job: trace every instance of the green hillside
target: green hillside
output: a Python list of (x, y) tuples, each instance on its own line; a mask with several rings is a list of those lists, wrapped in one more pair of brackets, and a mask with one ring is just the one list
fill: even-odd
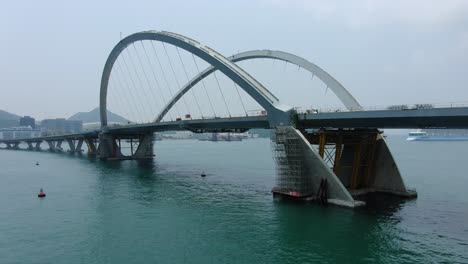
[[(99, 107), (96, 108), (88, 112), (79, 112), (75, 114), (68, 118), (68, 120), (82, 120), (84, 124), (85, 123), (89, 123), (100, 122), (100, 111)], [(123, 117), (108, 110), (107, 112), (108, 122), (116, 122), (125, 123), (129, 121)]]
[(7, 112), (3, 110), (0, 110), (0, 128), (4, 128), (11, 127), (19, 126), (19, 122), (20, 116)]

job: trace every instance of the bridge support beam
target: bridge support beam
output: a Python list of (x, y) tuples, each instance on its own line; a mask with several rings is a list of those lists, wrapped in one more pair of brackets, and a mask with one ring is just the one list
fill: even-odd
[(41, 150), (40, 145), (42, 141), (26, 141), (26, 142), (28, 145), (28, 150)]
[(356, 207), (364, 204), (360, 199), (365, 197), (367, 193), (376, 192), (387, 193), (405, 197), (416, 197), (416, 192), (407, 189), (401, 176), (397, 166), (381, 132), (377, 130), (361, 130), (355, 129), (341, 130), (321, 130), (312, 132), (300, 131), (292, 127), (277, 127), (274, 132), (273, 143), (274, 155), (277, 167), (277, 186), (272, 190), (275, 196), (309, 200), (319, 199), (323, 201), (324, 184), (327, 202), (349, 207)]
[(398, 168), (398, 167), (383, 136), (379, 135), (377, 140), (374, 165), (373, 172), (374, 172), (370, 187), (373, 188), (368, 191), (372, 191), (383, 192), (388, 193), (400, 196), (412, 198), (417, 196), (416, 190), (408, 190)]
[(88, 155), (97, 155), (97, 148), (96, 144), (95, 139), (89, 138), (84, 139), (84, 140), (88, 147), (88, 152), (87, 150)]
[(62, 149), (61, 144), (62, 146), (63, 139), (59, 139), (61, 140), (57, 140), (56, 145), (56, 150), (61, 151)]
[(66, 139), (69, 146), (69, 152), (75, 153), (73, 152), (81, 152), (82, 150), (82, 146), (84, 139)]
[(340, 181), (316, 150), (314, 150), (302, 133), (298, 130), (289, 126), (284, 126), (275, 128), (275, 133), (272, 139), (273, 143), (274, 158), (276, 162), (277, 174), (277, 185), (273, 190), (274, 197), (286, 197), (303, 200), (313, 200), (317, 199), (317, 194), (324, 193), (324, 182), (326, 181), (327, 202), (348, 207), (356, 207), (364, 204), (363, 202), (355, 201), (349, 192)]
[(69, 146), (69, 151), (71, 152), (75, 152), (75, 143), (73, 139), (67, 139), (67, 142)]
[(82, 146), (84, 141), (83, 139), (79, 139), (75, 148), (75, 151), (80, 152), (84, 151), (82, 150)]
[[(154, 135), (151, 133), (132, 135), (118, 135), (107, 133), (101, 133), (99, 136), (99, 143), (98, 154), (101, 159), (135, 159), (139, 160), (148, 159), (153, 159), (154, 155), (153, 146)], [(122, 152), (122, 144), (122, 140), (128, 141), (130, 144), (130, 153), (124, 155)]]
[(41, 150), (41, 145), (42, 141), (36, 141), (38, 142), (34, 142), (36, 143), (35, 148), (35, 150), (39, 150), (37, 151)]
[(273, 144), (274, 158), (276, 162), (276, 186), (273, 190), (273, 196), (288, 197), (303, 200), (315, 200), (318, 193), (324, 188), (323, 183), (326, 179), (327, 193), (327, 202), (348, 207), (353, 207), (365, 204), (359, 201), (355, 201), (351, 195), (316, 150), (311, 145), (300, 131), (290, 126), (284, 126), (275, 128), (275, 133), (272, 139)]
[(19, 148), (19, 146), (20, 142), (5, 142), (6, 146), (7, 144), (7, 149), (11, 149), (18, 150)]
[[(323, 129), (312, 133), (303, 132), (310, 144), (319, 144), (319, 150), (322, 144), (326, 146), (325, 151), (326, 155), (321, 155), (329, 166), (333, 166), (335, 174), (355, 198), (371, 192), (376, 192), (387, 193), (407, 197), (416, 197), (416, 192), (407, 189), (395, 161), (381, 132), (376, 129), (333, 129), (325, 130)], [(327, 138), (324, 142), (320, 142), (320, 138)]]
[(100, 133), (99, 136), (99, 141), (98, 156), (102, 159), (123, 159), (124, 157), (121, 152), (120, 147), (116, 142), (116, 138), (111, 134), (107, 133)]
[(48, 140), (46, 141), (49, 147), (49, 151), (56, 151), (56, 149), (55, 142), (51, 140)]
[(146, 134), (144, 135), (140, 138), (140, 142), (137, 149), (133, 155), (134, 160), (135, 159), (153, 159), (154, 155), (153, 146), (154, 135), (155, 134), (151, 133), (150, 134)]

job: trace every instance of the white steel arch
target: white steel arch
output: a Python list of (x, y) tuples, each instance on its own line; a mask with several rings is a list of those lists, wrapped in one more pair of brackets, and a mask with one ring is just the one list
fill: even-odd
[(114, 64), (122, 51), (129, 45), (137, 41), (148, 40), (153, 40), (168, 43), (185, 50), (195, 55), (204, 60), (218, 70), (224, 73), (227, 77), (231, 79), (245, 91), (267, 111), (270, 126), (283, 125), (289, 124), (291, 107), (281, 104), (279, 100), (266, 88), (236, 64), (210, 48), (192, 39), (175, 33), (163, 31), (143, 31), (128, 36), (120, 41), (112, 50), (105, 64), (101, 80), (100, 93), (100, 108), (101, 126), (107, 127), (107, 92), (110, 75)]
[[(316, 76), (330, 88), (348, 110), (362, 110), (361, 106), (357, 101), (340, 83), (324, 70), (303, 58), (287, 52), (268, 50), (253, 50), (250, 51), (239, 53), (227, 58), (228, 59), (233, 62), (237, 62), (245, 60), (265, 58), (285, 61), (303, 68)], [(179, 91), (168, 103), (162, 110), (155, 120), (155, 122), (160, 122), (176, 102), (195, 85), (200, 81), (208, 76), (217, 70), (215, 67), (211, 66), (201, 72), (183, 87)]]

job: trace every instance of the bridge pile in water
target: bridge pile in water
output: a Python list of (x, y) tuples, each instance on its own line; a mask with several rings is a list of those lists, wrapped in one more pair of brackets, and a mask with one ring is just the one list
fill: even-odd
[(373, 192), (388, 193), (409, 198), (416, 197), (416, 192), (407, 189), (395, 162), (380, 131), (373, 129), (323, 129), (308, 131), (304, 129), (299, 130), (289, 126), (276, 127), (272, 140), (272, 147), (277, 169), (277, 185), (273, 190), (275, 197), (285, 197), (304, 200), (314, 200), (319, 194), (323, 180), (327, 181), (327, 188), (328, 202), (344, 206), (353, 207), (365, 204), (357, 199), (361, 196)]

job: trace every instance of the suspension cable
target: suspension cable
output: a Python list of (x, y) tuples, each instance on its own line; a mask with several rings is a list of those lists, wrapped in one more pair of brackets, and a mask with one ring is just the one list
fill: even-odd
[[(117, 88), (122, 87), (124, 87), (121, 82), (120, 77), (116, 77), (118, 76), (117, 71), (113, 71), (111, 77), (112, 82), (113, 80), (113, 84), (111, 84), (112, 89), (115, 90), (116, 99), (118, 100), (118, 104), (119, 104), (118, 108), (124, 112), (122, 113), (128, 117), (126, 119), (131, 117), (130, 116), (127, 106), (126, 108), (125, 106), (125, 102), (123, 101), (125, 97), (120, 93), (120, 89)], [(118, 85), (114, 84), (117, 82)], [(109, 89), (107, 93), (109, 94)]]
[[(179, 51), (178, 47), (176, 47), (176, 50), (184, 72), (188, 83), (190, 82), (190, 78), (189, 77), (186, 69), (185, 64), (184, 64)], [(203, 114), (202, 112), (199, 104), (195, 94), (193, 90), (194, 89), (190, 89), (192, 95), (195, 100), (196, 104), (202, 118), (203, 120)]]
[(240, 94), (237, 84), (233, 81), (234, 86), (236, 90), (238, 96), (240, 100), (242, 106), (244, 110), (246, 117), (248, 117), (247, 110), (246, 112), (245, 106)]
[[(149, 89), (152, 97), (155, 103), (157, 101), (153, 91), (152, 86), (147, 75), (145, 70), (141, 59), (133, 42), (132, 44), (134, 49), (141, 67), (144, 76)], [(166, 104), (164, 102), (163, 100), (162, 107)], [(153, 116), (157, 115), (155, 114), (152, 112), (151, 112)], [(158, 102), (157, 102), (158, 104), (160, 103)], [(149, 99), (148, 97), (147, 99)], [(160, 99), (162, 99), (161, 97)]]
[[(164, 49), (166, 55), (169, 62), (170, 67), (174, 76), (176, 83), (179, 89), (181, 88), (180, 84), (177, 78), (177, 76), (174, 69), (171, 61), (166, 48), (164, 42), (161, 42)], [(182, 96), (182, 99), (185, 105), (188, 112), (190, 113), (190, 110), (184, 96)]]
[(219, 81), (217, 77), (216, 72), (213, 72), (214, 77), (216, 81), (218, 88), (222, 96), (224, 102), (227, 109), (227, 111), (230, 118), (231, 116), (230, 111), (223, 93), (219, 83)]
[[(216, 118), (216, 114), (212, 103), (208, 92), (207, 91), (204, 80), (204, 79), (205, 78), (201, 79), (202, 85), (204, 89), (206, 95), (208, 99), (212, 110), (215, 118)], [(200, 71), (197, 63), (193, 54), (194, 53), (191, 53), (192, 57), (193, 60), (197, 70), (197, 71), (199, 75)]]
[[(112, 84), (109, 81), (108, 85), (108, 89), (106, 105), (107, 105), (106, 110), (106, 111), (110, 111), (107, 109), (109, 108), (110, 110), (111, 102), (113, 107), (114, 105), (117, 109), (118, 108), (117, 103), (116, 94), (114, 93), (109, 93), (109, 90), (112, 88), (114, 88)], [(106, 113), (107, 116), (107, 112)]]
[[(135, 114), (135, 109), (138, 110), (138, 108), (132, 108), (128, 107), (128, 104), (131, 104), (131, 100), (127, 100), (125, 99), (130, 98), (126, 96), (126, 90), (128, 90), (124, 88), (128, 87), (126, 80), (123, 75), (123, 72), (121, 68), (118, 59), (116, 64), (115, 71), (121, 73), (121, 74), (116, 74), (115, 77), (115, 78), (119, 84), (122, 88), (122, 94), (120, 95), (122, 99), (123, 104), (123, 107), (128, 113), (129, 114), (127, 118), (133, 118)], [(125, 85), (122, 81), (122, 79), (123, 78), (125, 81)], [(121, 79), (121, 75), (124, 77), (122, 77)]]
[(141, 102), (133, 91), (137, 91), (138, 90), (138, 86), (136, 81), (135, 81), (134, 77), (138, 79), (138, 76), (134, 76), (131, 72), (131, 68), (127, 62), (125, 54), (124, 50), (120, 56), (122, 60), (123, 61), (131, 83), (133, 87), (132, 86), (133, 92), (131, 89), (129, 92), (134, 100), (134, 103), (140, 107), (141, 107), (142, 112), (139, 112), (139, 117), (143, 119), (139, 120), (142, 123), (144, 123), (144, 115), (146, 112), (146, 108)]
[[(138, 79), (139, 84), (142, 89), (144, 93), (144, 96), (146, 100), (144, 100), (149, 110), (150, 111), (145, 111), (145, 115), (147, 113), (153, 114), (151, 112), (151, 106), (148, 102), (147, 99), (149, 99), (149, 97), (145, 88), (144, 87), (143, 82), (141, 79), (134, 62), (132, 58), (132, 56), (130, 56), (130, 52), (126, 52), (129, 57), (129, 59), (133, 67), (133, 69), (136, 75), (137, 81)], [(141, 100), (139, 100), (140, 102), (141, 104)], [(151, 120), (148, 121), (148, 122), (149, 123)], [(140, 98), (142, 97), (137, 97)]]
[[(160, 84), (157, 78), (153, 68), (153, 65), (150, 60), (145, 47), (142, 40), (141, 42), (140, 40), (140, 44), (142, 45), (145, 55), (150, 66), (150, 67), (152, 74), (157, 86), (160, 93), (162, 97), (163, 102), (163, 106), (162, 107), (167, 104), (167, 102), (166, 100)], [(169, 113), (168, 113), (171, 120), (173, 120), (172, 115)]]
[[(128, 115), (126, 119), (128, 120), (126, 121), (131, 121), (131, 116), (133, 116), (134, 115), (131, 107), (126, 107), (125, 102), (126, 104), (125, 95), (124, 93), (123, 95), (123, 90), (121, 95), (119, 91), (119, 93), (118, 95), (121, 99), (122, 103), (122, 107), (127, 115)], [(115, 79), (116, 79), (120, 86), (125, 88), (125, 85), (124, 85), (120, 76), (119, 74)]]
[[(130, 91), (131, 92), (129, 92), (131, 96), (129, 96), (133, 102), (133, 103), (136, 107), (138, 114), (141, 118), (142, 114), (140, 111), (140, 107), (142, 107), (142, 105), (136, 103), (135, 95)], [(118, 58), (122, 58), (123, 64), (125, 65), (126, 71), (123, 71), (121, 66), (119, 60), (117, 60), (117, 64), (120, 69), (120, 72), (124, 73), (125, 72), (129, 73), (129, 69), (124, 57), (123, 55)], [(134, 81), (130, 74), (129, 75), (130, 82), (132, 85), (134, 90), (135, 88), (136, 90), (136, 86)], [(124, 79), (127, 85), (125, 86), (130, 88), (129, 82), (127, 82), (127, 78)], [(136, 122), (139, 119), (135, 119)], [(143, 111), (144, 113), (144, 110)]]
[[(110, 75), (108, 83), (107, 93), (106, 104), (106, 111), (108, 106), (110, 109), (111, 104), (109, 103), (113, 103), (112, 105), (116, 107), (114, 111), (115, 111), (118, 109), (120, 109), (121, 105), (120, 99), (121, 97), (117, 95), (117, 84), (116, 86), (115, 81), (116, 77), (111, 75)], [(116, 91), (111, 93), (110, 91)], [(114, 73), (116, 72), (112, 72), (111, 74)]]
[[(158, 55), (152, 41), (150, 41), (152, 48), (153, 51), (158, 62), (158, 64), (160, 68), (163, 75), (163, 78), (168, 88), (171, 98), (173, 98), (173, 94), (172, 91), (171, 86), (167, 78), (165, 73), (164, 68), (163, 68)], [(179, 116), (181, 116), (181, 113), (178, 107), (177, 108), (177, 104), (174, 105), (174, 106)]]

